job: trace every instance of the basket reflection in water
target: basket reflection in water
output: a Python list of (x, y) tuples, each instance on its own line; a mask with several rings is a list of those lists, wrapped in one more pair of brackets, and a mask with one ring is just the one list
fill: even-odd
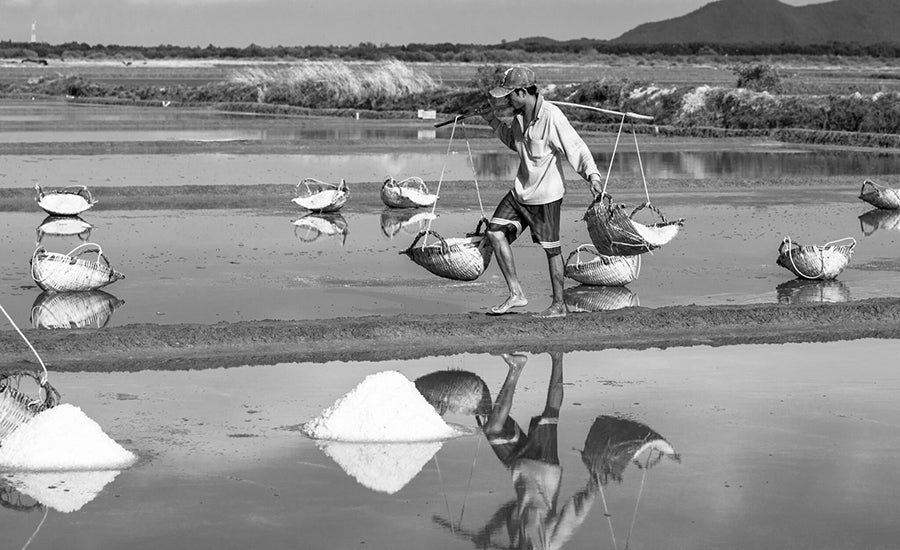
[[(114, 270), (99, 245), (92, 243), (84, 243), (66, 254), (50, 252), (39, 246), (32, 255), (31, 266), (32, 278), (42, 290), (59, 292), (95, 290), (125, 278), (123, 274)], [(97, 252), (97, 261), (90, 261), (78, 257), (92, 252)]]
[(822, 280), (794, 279), (780, 284), (776, 287), (777, 299), (779, 303), (788, 304), (817, 303), (841, 303), (850, 301), (850, 289), (844, 282), (836, 280)]
[(878, 230), (893, 231), (900, 231), (900, 210), (890, 210), (875, 208), (859, 216), (860, 226), (861, 230), (865, 236), (870, 236)]
[(46, 217), (36, 229), (37, 238), (37, 242), (40, 243), (44, 236), (76, 236), (84, 242), (88, 239), (94, 226), (77, 216), (55, 216), (51, 215)]
[[(829, 242), (822, 246), (812, 245), (801, 245), (792, 242), (790, 237), (785, 237), (778, 249), (779, 256), (776, 260), (777, 264), (792, 272), (798, 277), (808, 279), (828, 280), (836, 278), (849, 264), (856, 242), (852, 237)], [(846, 241), (850, 244), (837, 244)]]
[(102, 328), (108, 324), (114, 311), (123, 305), (124, 301), (102, 290), (93, 290), (80, 292), (64, 292), (58, 293), (43, 291), (34, 301), (31, 312), (31, 319), (32, 327), (38, 329), (64, 329), (93, 327)]
[(580, 285), (576, 287), (564, 289), (564, 301), (570, 312), (593, 312), (618, 309), (640, 305), (638, 296), (625, 286), (602, 286)]
[(382, 212), (380, 218), (380, 224), (382, 232), (386, 237), (392, 238), (402, 231), (411, 235), (415, 235), (424, 230), (427, 223), (436, 219), (436, 215), (430, 212), (426, 212), (411, 210), (402, 210), (386, 208)]
[(419, 377), (413, 382), (422, 395), (435, 409), (438, 414), (442, 416), (448, 412), (468, 416), (482, 417), (491, 413), (492, 401), (490, 391), (485, 382), (477, 375), (471, 372), (462, 370), (440, 370)]
[[(667, 457), (679, 463), (681, 458), (670, 444), (661, 435), (642, 423), (625, 418), (602, 415), (596, 418), (585, 439), (584, 448), (581, 453), (582, 461), (592, 475), (597, 477), (602, 485), (611, 481), (622, 482), (624, 473), (628, 465), (633, 463), (646, 471), (661, 462), (662, 458)], [(647, 457), (644, 462), (639, 462), (640, 458), (646, 451)]]
[(342, 247), (346, 242), (347, 237), (349, 234), (349, 224), (341, 214), (337, 213), (318, 214), (314, 213), (310, 213), (292, 222), (295, 236), (302, 241), (307, 242), (314, 242), (322, 236), (340, 236)]

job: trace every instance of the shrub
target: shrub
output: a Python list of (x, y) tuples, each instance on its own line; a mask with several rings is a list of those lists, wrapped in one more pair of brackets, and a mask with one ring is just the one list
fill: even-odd
[(731, 70), (738, 76), (736, 86), (739, 88), (746, 88), (758, 92), (783, 93), (784, 88), (780, 76), (775, 68), (767, 64), (761, 63), (759, 64), (736, 66)]

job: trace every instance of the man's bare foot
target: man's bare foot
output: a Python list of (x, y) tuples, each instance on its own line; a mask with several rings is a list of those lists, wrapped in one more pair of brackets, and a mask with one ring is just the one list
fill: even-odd
[(527, 356), (519, 353), (505, 353), (501, 356), (507, 364), (511, 370), (520, 370), (524, 367), (527, 362)]
[(491, 307), (488, 312), (489, 315), (502, 315), (508, 313), (513, 308), (527, 306), (528, 300), (523, 296), (510, 296), (509, 298), (499, 305)]
[(544, 318), (542, 319), (564, 317), (567, 315), (567, 309), (565, 304), (551, 304), (547, 309), (539, 313), (532, 315), (537, 318)]

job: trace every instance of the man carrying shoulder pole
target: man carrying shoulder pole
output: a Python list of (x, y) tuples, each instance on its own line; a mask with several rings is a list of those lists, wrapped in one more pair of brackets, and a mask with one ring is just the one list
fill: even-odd
[(494, 102), (481, 115), (502, 142), (518, 154), (520, 162), (513, 187), (497, 206), (488, 226), (487, 234), (510, 293), (504, 302), (489, 309), (489, 315), (503, 315), (514, 308), (526, 306), (528, 302), (518, 278), (510, 244), (527, 228), (531, 228), (532, 240), (543, 248), (547, 256), (552, 292), (552, 301), (549, 307), (534, 316), (541, 318), (563, 317), (567, 312), (563, 297), (564, 264), (560, 244), (560, 210), (565, 191), (562, 160), (566, 159), (579, 175), (590, 183), (592, 192), (596, 195), (603, 189), (600, 173), (587, 146), (558, 107), (545, 100), (538, 92), (533, 71), (527, 67), (515, 66), (506, 70), (499, 85), (488, 92), (494, 100), (503, 100), (515, 113), (509, 125), (497, 118), (493, 111)]

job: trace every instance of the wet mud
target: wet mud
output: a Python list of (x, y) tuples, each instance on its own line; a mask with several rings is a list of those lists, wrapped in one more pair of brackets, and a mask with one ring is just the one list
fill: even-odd
[[(882, 298), (843, 303), (762, 304), (731, 306), (679, 306), (655, 308), (631, 307), (613, 311), (571, 314), (563, 319), (541, 320), (522, 313), (496, 317), (478, 314), (399, 316), (375, 316), (304, 321), (252, 321), (231, 323), (163, 325), (141, 324), (112, 327), (103, 330), (29, 331), (25, 332), (46, 363), (59, 371), (118, 371), (199, 369), (287, 362), (382, 361), (464, 353), (498, 353), (516, 350), (524, 352), (659, 348), (702, 345), (717, 346), (756, 343), (821, 342), (870, 338), (900, 338), (900, 298)], [(15, 331), (4, 331), (0, 333), (1, 368), (20, 368), (36, 361)]]

